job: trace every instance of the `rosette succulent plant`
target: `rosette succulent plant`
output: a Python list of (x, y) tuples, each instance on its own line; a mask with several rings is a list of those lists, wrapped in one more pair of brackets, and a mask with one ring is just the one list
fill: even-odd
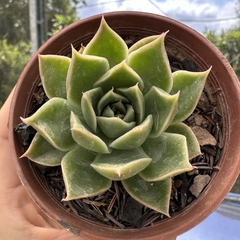
[(126, 191), (135, 199), (145, 206), (168, 215), (172, 177), (193, 169), (190, 160), (200, 154), (199, 144), (195, 136), (189, 127), (182, 122), (193, 112), (202, 93), (209, 70), (202, 72), (191, 72), (180, 70), (172, 73), (164, 44), (164, 39), (167, 33), (143, 38), (129, 48), (121, 37), (109, 27), (103, 17), (99, 29), (86, 47), (82, 46), (79, 51), (72, 48), (72, 58), (58, 55), (39, 55), (40, 76), (44, 90), (49, 100), (31, 116), (21, 120), (25, 123), (32, 126), (37, 132), (28, 149), (23, 155), (36, 163), (49, 166), (61, 166), (67, 194), (63, 201), (89, 197), (98, 195), (109, 189), (113, 181), (121, 181)]

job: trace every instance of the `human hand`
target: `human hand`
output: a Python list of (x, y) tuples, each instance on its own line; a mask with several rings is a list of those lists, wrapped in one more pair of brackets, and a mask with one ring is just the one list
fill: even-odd
[(12, 92), (3, 106), (0, 111), (0, 220), (0, 239), (3, 240), (45, 240), (79, 240), (83, 238), (74, 235), (66, 230), (62, 228), (44, 214), (28, 195), (25, 189), (22, 185), (16, 173), (12, 159), (10, 150), (10, 146), (8, 138), (8, 132), (7, 125), (10, 106), (13, 93)]

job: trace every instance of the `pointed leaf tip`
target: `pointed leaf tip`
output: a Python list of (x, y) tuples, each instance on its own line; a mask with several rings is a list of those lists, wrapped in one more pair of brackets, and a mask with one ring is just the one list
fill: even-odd
[(105, 20), (103, 16), (101, 20), (100, 26), (95, 35), (91, 40), (86, 47), (83, 52), (84, 55), (92, 55), (99, 56), (103, 57), (107, 59), (111, 68), (121, 62), (127, 57), (128, 53), (128, 48), (126, 44), (122, 38), (112, 29), (109, 26)]

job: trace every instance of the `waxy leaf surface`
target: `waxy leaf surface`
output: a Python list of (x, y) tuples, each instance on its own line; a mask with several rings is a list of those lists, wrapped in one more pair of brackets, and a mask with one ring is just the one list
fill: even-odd
[(84, 55), (92, 55), (99, 56), (103, 57), (107, 59), (109, 63), (111, 68), (121, 62), (127, 57), (128, 53), (128, 49), (126, 44), (122, 38), (114, 31), (110, 28), (104, 19), (105, 18), (102, 18), (100, 27), (95, 35), (85, 48), (83, 52)]
[(190, 127), (183, 123), (175, 123), (177, 124), (170, 125), (166, 130), (166, 132), (173, 133), (181, 134), (185, 136), (186, 137), (188, 149), (189, 159), (190, 160), (195, 157), (201, 154), (201, 152), (199, 144), (197, 139)]
[(109, 67), (108, 63), (106, 59), (101, 57), (83, 55), (79, 53), (73, 49), (72, 52), (72, 59), (69, 67), (69, 71), (67, 77), (67, 99), (77, 110), (81, 110), (81, 101), (82, 93), (91, 89), (93, 85), (104, 73), (108, 71)]
[(204, 87), (210, 69), (204, 72), (189, 72), (184, 70), (180, 70), (173, 73), (173, 86), (171, 91), (170, 94), (176, 94), (180, 90), (180, 94), (178, 102), (178, 106), (176, 114), (173, 121), (175, 123), (180, 122), (186, 119), (194, 110), (198, 102)]
[(153, 127), (151, 132), (149, 136), (154, 138), (159, 136), (171, 123), (174, 117), (178, 102), (179, 94), (171, 95), (160, 89), (155, 87), (152, 87), (144, 97), (146, 108), (146, 113), (145, 111), (146, 116), (150, 114), (152, 114), (153, 118)]
[(150, 158), (152, 158), (152, 162), (139, 174), (144, 180), (149, 181), (158, 181), (173, 177), (184, 172), (192, 170), (193, 168), (189, 162), (188, 155), (188, 150), (187, 146), (186, 137), (182, 135), (178, 134), (168, 133), (163, 133), (157, 138), (150, 138), (146, 140), (142, 146), (143, 149)]
[(169, 216), (169, 205), (171, 189), (171, 178), (165, 179), (167, 180), (152, 182), (147, 182), (144, 180), (137, 174), (131, 178), (122, 181), (122, 183), (127, 192), (137, 201), (145, 206), (155, 210), (155, 211), (160, 212), (168, 216)]
[(164, 41), (165, 33), (160, 35), (157, 39), (130, 53), (127, 59), (127, 64), (142, 78), (144, 85), (143, 93), (148, 92), (153, 85), (160, 88), (167, 92), (171, 91), (172, 83), (172, 75), (169, 62), (166, 51), (164, 45)]
[(141, 148), (134, 148), (136, 149), (126, 150), (114, 150), (109, 154), (99, 154), (97, 155), (95, 160), (94, 161), (91, 165), (94, 169), (102, 175), (110, 179), (115, 180), (121, 180), (132, 177), (133, 176), (142, 170), (147, 166), (148, 166), (151, 161), (151, 160)]
[(83, 93), (83, 95), (81, 101), (81, 107), (82, 113), (86, 122), (92, 131), (96, 132), (97, 130), (97, 122), (96, 115), (97, 105), (100, 99), (103, 95), (103, 93), (101, 88), (95, 88)]
[(27, 150), (21, 157), (26, 157), (39, 164), (47, 166), (57, 166), (61, 165), (62, 158), (65, 156), (66, 152), (61, 151), (52, 146), (50, 143), (37, 132), (32, 141), (28, 149)]
[(138, 86), (138, 84), (135, 84), (137, 85), (127, 88), (120, 88), (116, 89), (116, 91), (126, 97), (129, 101), (133, 107), (134, 111), (135, 111), (136, 123), (139, 124), (143, 121), (145, 113), (145, 106), (144, 97), (141, 91)]
[(96, 135), (92, 133), (85, 127), (77, 116), (77, 115), (72, 112), (71, 113), (71, 128), (72, 136), (76, 143), (85, 148), (92, 151), (99, 153), (108, 153), (110, 152), (108, 147), (104, 141), (99, 137)]
[(66, 92), (66, 84), (67, 74), (71, 59), (67, 57), (63, 56), (51, 55), (39, 55), (39, 67), (40, 75), (44, 90), (48, 98), (58, 97), (67, 99)]
[(71, 134), (70, 127), (70, 118), (71, 108), (67, 100), (60, 98), (52, 98), (47, 102), (40, 108), (31, 116), (21, 120), (30, 125), (34, 128), (50, 143), (56, 148), (62, 151), (67, 151), (73, 148), (76, 143), (74, 141)]
[(73, 150), (72, 150), (66, 154), (62, 161), (62, 169), (64, 182), (66, 187), (67, 197), (62, 200), (67, 201), (80, 198), (84, 198), (88, 197), (95, 196), (104, 192), (110, 188), (112, 181), (104, 177), (95, 171), (90, 165), (94, 158), (95, 158), (95, 154), (83, 148), (79, 147)]
[(115, 149), (131, 149), (135, 148), (140, 147), (147, 138), (152, 128), (153, 122), (152, 115), (150, 115), (139, 125), (138, 125), (131, 130), (115, 140), (109, 146)]
[(143, 89), (143, 83), (141, 79), (136, 72), (131, 69), (126, 63), (126, 61), (124, 61), (119, 64), (113, 67), (94, 84), (94, 87), (101, 87), (105, 93), (113, 88), (115, 89), (118, 88), (127, 88), (136, 85), (138, 82), (140, 90), (141, 89)]

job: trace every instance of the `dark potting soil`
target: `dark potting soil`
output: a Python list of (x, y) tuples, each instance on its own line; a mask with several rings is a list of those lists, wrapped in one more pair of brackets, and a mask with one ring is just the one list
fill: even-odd
[[(197, 198), (206, 187), (214, 172), (220, 171), (217, 165), (223, 146), (223, 139), (222, 132), (223, 124), (220, 110), (217, 104), (216, 98), (219, 91), (212, 93), (205, 88), (198, 104), (192, 115), (184, 122), (192, 128), (200, 143), (202, 155), (191, 160), (191, 164), (194, 166), (194, 170), (177, 176), (172, 179), (172, 187), (169, 211), (170, 216), (174, 216)], [(42, 182), (56, 200), (68, 211), (79, 216), (87, 218), (111, 226), (121, 228), (142, 228), (150, 225), (155, 222), (159, 221), (167, 217), (163, 214), (155, 211), (142, 205), (133, 199), (125, 190), (120, 181), (113, 181), (111, 188), (104, 193), (98, 196), (82, 199), (67, 201), (62, 201), (66, 196), (66, 192), (61, 170), (61, 166), (55, 167), (47, 167), (31, 162), (32, 165)], [(36, 131), (30, 126), (21, 123), (14, 129), (23, 136), (23, 145), (29, 145)], [(29, 116), (48, 100), (40, 83), (34, 94), (34, 98), (32, 108), (29, 112)], [(181, 62), (174, 58), (170, 58), (172, 71), (180, 70), (197, 71), (194, 63), (190, 60), (185, 60)]]

